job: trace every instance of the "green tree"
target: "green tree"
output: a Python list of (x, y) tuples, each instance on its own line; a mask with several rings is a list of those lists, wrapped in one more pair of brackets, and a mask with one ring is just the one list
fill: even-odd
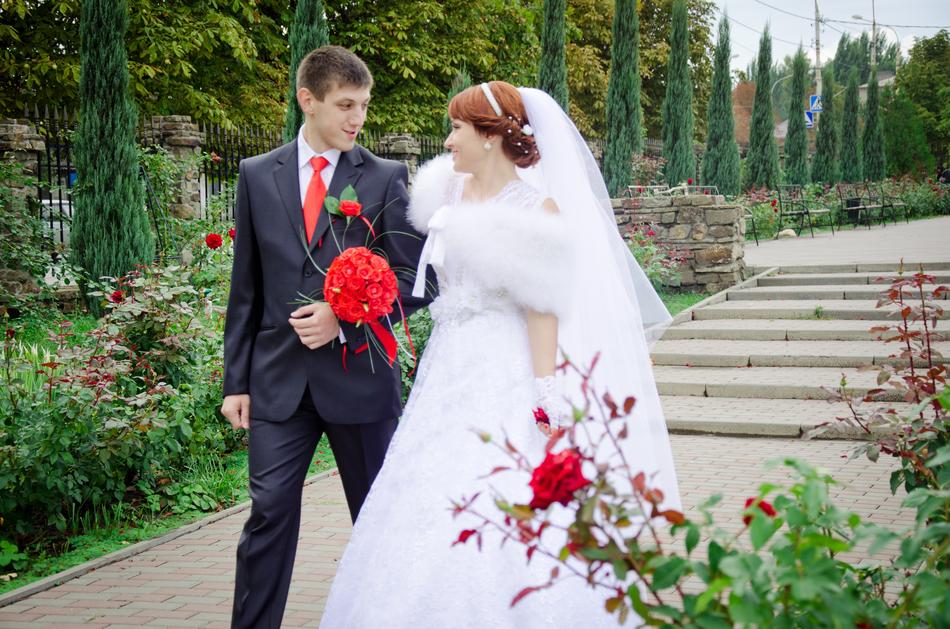
[(670, 55), (667, 75), (668, 79), (666, 95), (663, 105), (663, 153), (666, 160), (665, 175), (667, 182), (671, 185), (675, 185), (692, 177), (695, 166), (695, 157), (692, 146), (693, 136), (692, 86), (688, 62), (688, 29), (686, 5), (685, 0), (674, 0), (673, 7), (670, 40)]
[(897, 85), (916, 106), (927, 136), (931, 152), (939, 162), (946, 163), (950, 158), (950, 71), (950, 31), (943, 29), (931, 37), (917, 39), (910, 51), (909, 61), (901, 66), (896, 81)]
[(613, 24), (613, 40), (611, 70), (607, 108), (607, 134), (604, 158), (604, 173), (609, 193), (616, 196), (630, 183), (632, 165), (631, 158), (633, 154), (642, 152), (642, 142), (639, 63), (639, 23), (635, 0), (617, 0)]
[(777, 147), (774, 136), (774, 120), (772, 111), (770, 74), (771, 70), (771, 38), (767, 26), (760, 39), (755, 78), (756, 84), (750, 128), (750, 139), (745, 164), (745, 177), (743, 183), (744, 189), (763, 187), (774, 189), (780, 180), (780, 172)]
[(809, 181), (808, 166), (808, 141), (805, 128), (804, 113), (805, 92), (808, 70), (808, 61), (803, 50), (799, 48), (792, 61), (792, 84), (788, 107), (788, 130), (785, 142), (785, 181), (790, 184), (803, 185)]
[[(446, 105), (458, 94), (472, 85), (472, 80), (468, 72), (463, 69), (458, 72), (453, 80), (446, 99)], [(443, 135), (447, 136), (452, 132), (451, 123), (451, 119), (448, 117), (447, 107), (443, 119)]]
[(838, 122), (834, 102), (835, 85), (833, 69), (827, 66), (822, 71), (822, 106), (823, 110), (818, 116), (818, 130), (816, 142), (816, 151), (812, 164), (812, 181), (816, 183), (826, 183), (832, 185), (838, 182), (839, 178), (838, 149)]
[(538, 82), (539, 88), (545, 91), (567, 111), (569, 98), (568, 91), (566, 58), (565, 54), (566, 0), (544, 0), (541, 45), (541, 61)]
[(738, 194), (740, 186), (740, 157), (735, 139), (730, 67), (731, 54), (730, 33), (728, 18), (724, 16), (719, 25), (718, 39), (715, 51), (714, 71), (707, 115), (708, 130), (706, 148), (702, 162), (702, 183), (706, 185), (715, 185), (721, 194), (730, 195)]
[(289, 36), (291, 59), (289, 74), (288, 100), (286, 109), (283, 135), (286, 142), (295, 138), (305, 119), (296, 98), (296, 73), (300, 63), (307, 54), (315, 49), (329, 44), (329, 34), (322, 0), (298, 0), (294, 20), (290, 27)]
[(863, 165), (859, 142), (858, 117), (859, 103), (857, 73), (851, 72), (845, 94), (841, 124), (841, 140), (839, 158), (841, 177), (844, 182), (859, 182), (863, 180)]
[(879, 102), (877, 76), (877, 69), (872, 69), (867, 87), (867, 96), (864, 121), (864, 128), (862, 145), (863, 151), (863, 173), (865, 178), (870, 181), (878, 181), (884, 178), (886, 168), (885, 153), (885, 146), (883, 132), (879, 110)]
[[(126, 0), (84, 0), (80, 22), (81, 62), (80, 85), (80, 118), (75, 151), (78, 185), (74, 193), (75, 212), (71, 232), (70, 257), (94, 282), (102, 277), (120, 277), (138, 265), (150, 263), (154, 255), (154, 241), (144, 206), (144, 192), (139, 179), (136, 136), (137, 115), (128, 93), (129, 86), (128, 63), (123, 40), (129, 24)], [(99, 314), (102, 308), (97, 301), (88, 300), (91, 312)]]
[[(840, 37), (832, 63), (836, 81), (843, 82), (853, 70), (857, 72), (859, 84), (865, 83), (870, 75), (871, 65), (870, 37), (867, 32), (863, 32), (857, 37), (852, 37), (846, 33)], [(877, 45), (876, 62), (878, 70), (896, 71), (899, 48), (898, 43), (888, 43), (885, 34), (882, 30), (877, 33)]]
[(882, 106), (884, 125), (885, 155), (887, 162), (887, 175), (892, 176), (910, 175), (918, 179), (925, 179), (933, 173), (936, 167), (934, 158), (930, 150), (923, 124), (917, 108), (902, 90), (892, 90), (886, 87), (882, 95)]

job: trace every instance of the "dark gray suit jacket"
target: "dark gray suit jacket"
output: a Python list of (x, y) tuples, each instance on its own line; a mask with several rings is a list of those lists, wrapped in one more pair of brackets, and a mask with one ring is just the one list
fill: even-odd
[[(251, 394), (252, 418), (283, 422), (297, 409), (307, 384), (320, 417), (331, 423), (367, 423), (400, 416), (401, 377), (398, 362), (391, 368), (370, 342), (369, 349), (358, 354), (354, 351), (367, 343), (365, 327), (340, 322), (347, 341), (346, 372), (343, 367), (343, 344), (335, 341), (313, 351), (304, 346), (287, 321), (302, 293), (322, 298), (323, 276), (307, 258), (307, 249), (319, 268), (326, 270), (341, 248), (366, 245), (370, 230), (358, 218), (349, 223), (322, 210), (310, 246), (305, 245), (295, 140), (268, 153), (243, 160), (239, 167), (234, 257), (224, 339), (224, 394)], [(372, 224), (377, 238), (370, 247), (381, 249), (400, 280), (400, 291), (408, 314), (429, 301), (411, 298), (412, 281), (423, 239), (407, 222), (407, 170), (404, 164), (379, 158), (359, 145), (341, 155), (327, 193), (338, 198), (346, 185), (354, 185), (365, 215)], [(398, 306), (391, 320), (399, 320)]]

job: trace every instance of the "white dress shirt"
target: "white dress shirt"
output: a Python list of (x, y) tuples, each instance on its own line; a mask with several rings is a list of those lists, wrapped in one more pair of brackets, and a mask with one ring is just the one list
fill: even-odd
[[(304, 205), (307, 191), (313, 175), (314, 171), (310, 161), (313, 156), (322, 156), (329, 162), (322, 170), (320, 174), (327, 190), (329, 189), (335, 169), (342, 152), (338, 149), (330, 149), (322, 153), (318, 153), (306, 142), (303, 132), (305, 127), (301, 126), (297, 138), (299, 183), (301, 207)], [(346, 340), (341, 327), (338, 338), (344, 344)]]

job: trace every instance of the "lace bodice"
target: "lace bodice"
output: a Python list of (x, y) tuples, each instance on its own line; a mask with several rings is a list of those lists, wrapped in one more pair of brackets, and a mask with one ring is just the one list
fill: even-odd
[[(510, 312), (516, 309), (516, 305), (503, 289), (488, 287), (481, 283), (468, 267), (473, 262), (457, 255), (450, 248), (445, 251), (444, 265), (435, 267), (439, 285), (439, 296), (430, 306), (430, 313), (435, 321), (463, 320), (478, 313)], [(530, 210), (540, 208), (544, 201), (543, 196), (533, 187), (519, 178), (507, 183), (494, 197), (481, 203), (504, 204), (509, 207)], [(462, 199), (465, 177), (456, 177), (450, 189), (450, 205), (444, 210), (449, 213), (454, 209), (464, 206), (466, 202)], [(446, 220), (451, 220), (450, 213)]]

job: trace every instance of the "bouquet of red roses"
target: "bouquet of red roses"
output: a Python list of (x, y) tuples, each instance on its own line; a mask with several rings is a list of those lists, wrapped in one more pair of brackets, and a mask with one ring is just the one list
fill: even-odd
[(343, 250), (333, 261), (327, 271), (324, 286), (325, 299), (338, 319), (358, 326), (365, 323), (381, 343), (391, 367), (396, 357), (397, 343), (391, 331), (380, 323), (379, 319), (392, 313), (399, 294), (397, 278), (386, 260), (365, 247), (354, 247)]

